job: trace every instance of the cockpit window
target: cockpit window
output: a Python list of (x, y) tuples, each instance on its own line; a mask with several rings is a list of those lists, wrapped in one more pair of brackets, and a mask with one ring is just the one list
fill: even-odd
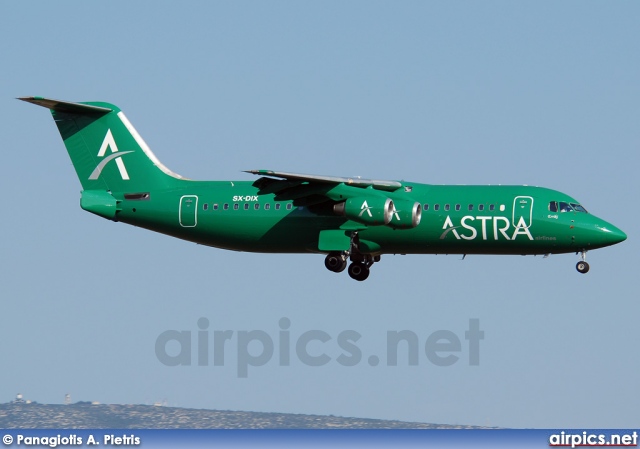
[(574, 203), (571, 203), (572, 208), (577, 211), (580, 212), (588, 213), (588, 212), (582, 205)]
[(549, 204), (549, 211), (554, 212), (558, 212), (558, 202), (554, 201), (551, 201)]
[(569, 203), (561, 202), (559, 204), (560, 212), (569, 212), (573, 211), (573, 209)]

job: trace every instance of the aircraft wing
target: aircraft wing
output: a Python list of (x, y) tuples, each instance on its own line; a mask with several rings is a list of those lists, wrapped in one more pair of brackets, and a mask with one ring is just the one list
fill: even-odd
[[(416, 227), (420, 223), (421, 211), (420, 204), (409, 195), (413, 188), (397, 181), (393, 181), (303, 174), (265, 170), (250, 170), (245, 172), (261, 176), (253, 185), (259, 189), (259, 194), (275, 194), (275, 200), (291, 200), (295, 206), (307, 206), (322, 214), (342, 216), (347, 220), (335, 229), (325, 229), (319, 232), (318, 242), (310, 246), (322, 252), (347, 251), (351, 248), (353, 232), (366, 229), (370, 226), (378, 226), (387, 225), (395, 229), (407, 229)], [(371, 253), (380, 252), (380, 244), (359, 239), (357, 244), (360, 251)]]
[(337, 177), (333, 176), (315, 175), (303, 174), (284, 172), (280, 172), (268, 170), (248, 170), (244, 172), (267, 177), (283, 179), (289, 181), (313, 184), (327, 184), (332, 185), (343, 184), (350, 186), (364, 188), (371, 187), (377, 190), (394, 191), (401, 188), (402, 184), (396, 181), (378, 180), (359, 178)]

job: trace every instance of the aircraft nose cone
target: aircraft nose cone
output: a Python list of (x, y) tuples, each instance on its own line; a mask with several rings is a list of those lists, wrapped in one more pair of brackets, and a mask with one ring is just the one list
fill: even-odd
[(603, 244), (607, 246), (614, 245), (623, 241), (627, 239), (627, 235), (623, 231), (616, 227), (608, 223), (604, 222), (604, 223), (595, 226), (599, 233), (599, 240), (601, 240)]

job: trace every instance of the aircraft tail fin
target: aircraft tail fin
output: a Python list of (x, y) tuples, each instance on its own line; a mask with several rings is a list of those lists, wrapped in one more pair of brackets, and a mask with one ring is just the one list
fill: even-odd
[(161, 188), (169, 188), (185, 178), (171, 171), (159, 161), (119, 108), (111, 104), (98, 102), (76, 103), (55, 100), (38, 97), (22, 97), (21, 100), (50, 109), (54, 119), (84, 190), (104, 190), (116, 192), (138, 192)]

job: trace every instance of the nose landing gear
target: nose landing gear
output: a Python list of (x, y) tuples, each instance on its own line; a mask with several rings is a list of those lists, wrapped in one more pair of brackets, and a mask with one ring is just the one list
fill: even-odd
[(585, 274), (589, 271), (590, 267), (588, 263), (586, 261), (586, 252), (584, 249), (581, 253), (581, 258), (582, 260), (577, 263), (576, 266), (577, 271), (581, 273), (581, 274)]

